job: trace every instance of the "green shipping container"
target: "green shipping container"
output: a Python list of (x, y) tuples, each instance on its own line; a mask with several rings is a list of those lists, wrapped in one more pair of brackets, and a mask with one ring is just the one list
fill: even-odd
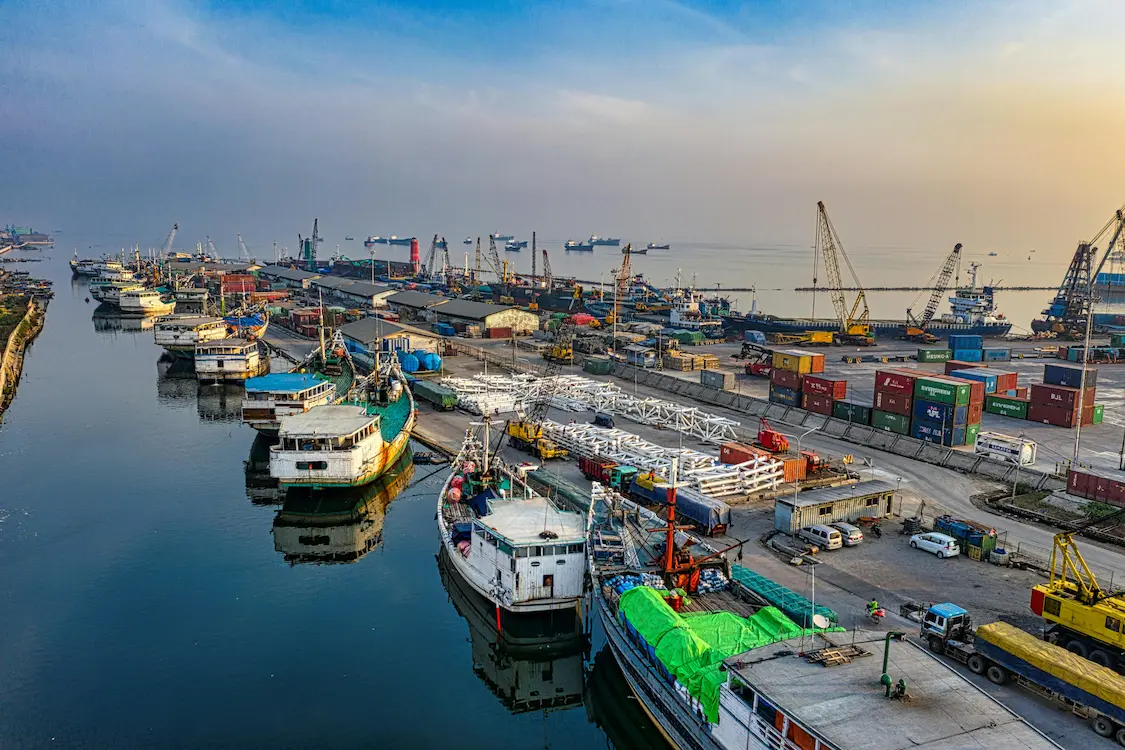
[(915, 383), (914, 394), (915, 399), (950, 405), (959, 406), (969, 404), (971, 389), (969, 383), (958, 383), (932, 378), (918, 378)]
[(871, 424), (871, 415), (872, 409), (866, 405), (852, 403), (845, 401), (835, 401), (833, 405), (833, 417), (847, 421), (867, 425)]
[(1096, 404), (1093, 407), (1092, 424), (1098, 424), (1102, 423), (1104, 415), (1104, 405)]
[(588, 357), (583, 364), (583, 369), (586, 373), (601, 375), (610, 374), (614, 368), (614, 362), (607, 357)]
[(1028, 402), (999, 397), (991, 395), (986, 395), (985, 410), (988, 413), (1019, 419), (1027, 419)]
[(965, 446), (974, 446), (980, 431), (980, 423), (967, 425), (965, 433)]
[(920, 363), (943, 363), (949, 361), (952, 357), (952, 351), (948, 349), (919, 349), (917, 353), (917, 361)]
[(1117, 347), (1125, 347), (1125, 333), (1112, 333), (1110, 340), (1110, 346)]
[(909, 435), (911, 427), (910, 417), (906, 416), (878, 410), (872, 410), (871, 416), (872, 418), (871, 425), (876, 428), (889, 431), (903, 435)]

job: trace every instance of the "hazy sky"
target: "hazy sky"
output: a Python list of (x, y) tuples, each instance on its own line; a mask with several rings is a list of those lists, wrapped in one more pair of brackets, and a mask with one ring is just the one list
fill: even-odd
[(1125, 70), (1125, 4), (1119, 0), (995, 2), (787, 1), (772, 3), (630, 1), (450, 2), (103, 0), (94, 2), (0, 1), (0, 220), (127, 236), (154, 243), (178, 220), (185, 242), (210, 234), (230, 246), (237, 230), (258, 247), (277, 239), (291, 245), (317, 215), (330, 239), (372, 233), (462, 236), (501, 229), (556, 238), (599, 232), (629, 237), (810, 244), (816, 200), (824, 201), (850, 245), (950, 245), (953, 240), (1001, 249), (1030, 247), (1066, 256), (1125, 200), (1125, 107), (1120, 98)]

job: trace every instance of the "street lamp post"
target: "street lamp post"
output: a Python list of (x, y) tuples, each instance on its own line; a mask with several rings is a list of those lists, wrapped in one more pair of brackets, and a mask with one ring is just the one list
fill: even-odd
[[(803, 438), (815, 431), (822, 429), (823, 425), (811, 428), (800, 435), (796, 438), (798, 460), (800, 460), (801, 448), (801, 442)], [(794, 481), (794, 497), (795, 499), (798, 491), (798, 482)]]

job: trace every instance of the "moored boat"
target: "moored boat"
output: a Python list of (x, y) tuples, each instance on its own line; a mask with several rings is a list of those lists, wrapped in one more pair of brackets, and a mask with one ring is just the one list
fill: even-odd
[(504, 251), (519, 251), (526, 248), (528, 246), (528, 242), (511, 239), (505, 242)]
[(378, 373), (358, 382), (348, 403), (317, 406), (306, 412), (280, 418), (279, 443), (271, 448), (270, 473), (284, 487), (303, 487), (318, 489), (362, 486), (375, 480), (393, 466), (407, 448), (416, 417), (413, 400), (397, 361), (380, 362)]
[(89, 291), (91, 297), (101, 303), (118, 307), (120, 303), (121, 292), (145, 289), (144, 285), (137, 281), (126, 281), (109, 279), (104, 277), (97, 277), (90, 282)]
[(504, 242), (509, 241), (514, 239), (514, 235), (504, 234), (497, 232), (490, 235), (492, 239), (498, 242)]
[(277, 435), (282, 417), (304, 413), (315, 407), (334, 403), (338, 398), (335, 384), (323, 377), (306, 373), (275, 373), (248, 379), (245, 383), (246, 394), (242, 404), (242, 421), (259, 432), (268, 435)]
[(227, 325), (222, 319), (206, 316), (175, 315), (163, 317), (156, 321), (153, 328), (155, 343), (176, 356), (193, 357), (198, 344), (221, 340), (227, 336)]
[(257, 341), (229, 337), (196, 345), (195, 352), (195, 366), (197, 379), (202, 382), (242, 382), (267, 372), (269, 368), (269, 356), (264, 347)]
[(452, 569), (475, 591), (498, 608), (517, 615), (574, 608), (584, 593), (584, 562), (588, 521), (584, 514), (562, 510), (530, 488), (517, 470), (490, 456), (490, 420), (486, 417), (477, 430), (470, 429), (436, 502), (439, 537), (450, 558)]
[(584, 243), (579, 241), (569, 240), (564, 243), (564, 250), (569, 251), (593, 251), (594, 245), (591, 243)]
[(646, 250), (666, 250), (670, 249), (670, 243), (655, 243), (651, 242), (646, 245)]
[(141, 288), (143, 289), (128, 289), (120, 292), (118, 306), (123, 314), (130, 315), (150, 316), (171, 314), (175, 309), (176, 303), (174, 298), (157, 290)]

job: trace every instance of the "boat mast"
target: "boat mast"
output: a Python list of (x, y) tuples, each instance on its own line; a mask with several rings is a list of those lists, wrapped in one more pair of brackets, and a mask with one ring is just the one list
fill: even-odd
[(487, 476), (489, 471), (490, 434), (489, 432), (491, 420), (489, 416), (485, 416), (483, 422), (483, 448), (482, 471), (482, 476)]
[(319, 305), (318, 309), (319, 313), (319, 324), (318, 328), (319, 332), (320, 354), (322, 364), (326, 362), (324, 331), (323, 298), (322, 290), (319, 294)]

